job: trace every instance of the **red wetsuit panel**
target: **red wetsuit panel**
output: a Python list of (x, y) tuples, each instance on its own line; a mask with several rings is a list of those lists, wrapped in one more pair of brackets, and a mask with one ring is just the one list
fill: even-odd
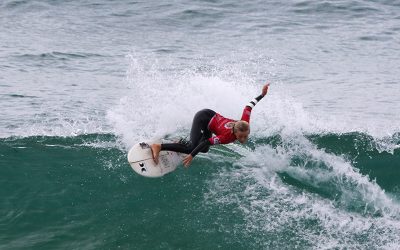
[(246, 106), (243, 111), (241, 119), (242, 120), (247, 122), (250, 123), (250, 117), (252, 109), (252, 108), (248, 106)]
[[(208, 139), (211, 144), (211, 145), (222, 144), (227, 144), (235, 141), (237, 137), (233, 134), (232, 130), (233, 124), (235, 120), (223, 117), (223, 116), (217, 113), (216, 113), (212, 119), (211, 120), (208, 126), (210, 131), (216, 135)], [(251, 107), (246, 106), (243, 112), (241, 120), (243, 120), (249, 122), (251, 113)]]

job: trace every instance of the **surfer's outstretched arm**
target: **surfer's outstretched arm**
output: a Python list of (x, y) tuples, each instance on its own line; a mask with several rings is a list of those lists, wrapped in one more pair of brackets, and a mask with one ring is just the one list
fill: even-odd
[(250, 118), (251, 112), (252, 110), (259, 101), (267, 94), (268, 90), (270, 84), (268, 83), (269, 84), (265, 84), (262, 89), (262, 93), (258, 96), (253, 99), (245, 106), (241, 119), (243, 121), (250, 122)]

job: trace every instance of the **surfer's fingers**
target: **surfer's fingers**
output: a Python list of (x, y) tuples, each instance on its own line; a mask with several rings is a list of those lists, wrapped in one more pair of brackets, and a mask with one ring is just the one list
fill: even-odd
[(183, 160), (184, 167), (187, 168), (188, 168), (191, 162), (191, 159), (189, 157), (185, 157)]

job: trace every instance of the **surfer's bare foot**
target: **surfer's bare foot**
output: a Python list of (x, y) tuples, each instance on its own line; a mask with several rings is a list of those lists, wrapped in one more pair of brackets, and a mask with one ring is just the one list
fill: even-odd
[(158, 160), (159, 154), (161, 150), (161, 144), (152, 144), (151, 147), (152, 152), (153, 156), (153, 159), (156, 164), (158, 164)]

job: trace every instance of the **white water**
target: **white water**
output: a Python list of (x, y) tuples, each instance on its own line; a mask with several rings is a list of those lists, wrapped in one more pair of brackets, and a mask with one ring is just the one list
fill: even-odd
[[(314, 249), (349, 248), (378, 249), (394, 249), (400, 241), (400, 203), (389, 196), (374, 182), (367, 177), (361, 174), (347, 161), (340, 157), (328, 154), (303, 141), (291, 141), (292, 145), (298, 143), (298, 145), (287, 148), (274, 149), (267, 145), (258, 145), (255, 151), (248, 151), (243, 149), (239, 151), (244, 157), (238, 162), (232, 162), (235, 168), (223, 168), (209, 181), (209, 192), (204, 195), (207, 202), (206, 206), (213, 206), (217, 203), (221, 208), (228, 207), (236, 207), (237, 213), (242, 214), (246, 219), (246, 233), (250, 235), (256, 234), (275, 242), (284, 242), (289, 245), (310, 245)], [(295, 185), (289, 185), (282, 180), (278, 173), (285, 173), (298, 181), (303, 185), (311, 186), (321, 192), (329, 194), (329, 198)], [(309, 157), (309, 161), (314, 161), (318, 164), (313, 168), (300, 165), (292, 165), (291, 160), (293, 156)], [(226, 227), (220, 230), (231, 230)]]
[[(279, 82), (272, 82), (267, 77), (273, 77), (275, 68), (274, 62), (270, 60), (258, 62), (262, 63), (265, 71), (265, 79), (256, 81), (252, 76), (240, 69), (249, 65), (230, 65), (224, 68), (222, 61), (217, 61), (215, 65), (204, 71), (200, 63), (179, 71), (169, 68), (176, 62), (171, 58), (158, 58), (154, 56), (143, 57), (132, 52), (127, 58), (130, 64), (128, 68), (125, 91), (118, 103), (107, 111), (107, 121), (113, 129), (115, 134), (120, 135), (125, 145), (129, 146), (139, 140), (157, 137), (183, 130), (189, 130), (193, 116), (199, 109), (210, 108), (225, 116), (238, 119), (244, 107), (251, 99), (260, 94), (262, 86), (267, 82), (271, 82), (271, 86), (268, 95), (256, 107), (253, 111), (251, 120), (252, 134), (257, 137), (265, 137), (278, 133), (289, 136), (295, 136), (303, 133), (312, 134), (330, 133), (365, 132), (379, 139), (385, 138), (400, 130), (398, 123), (390, 123), (383, 127), (381, 121), (375, 127), (373, 123), (365, 122), (364, 116), (360, 115), (360, 121), (354, 118), (355, 112), (350, 108), (347, 114), (331, 114), (322, 110), (305, 108), (300, 96), (294, 97), (293, 88), (289, 85)], [(389, 143), (388, 148), (397, 146)], [(385, 144), (388, 141), (382, 140), (381, 145)], [(271, 71), (267, 74), (269, 67)]]

